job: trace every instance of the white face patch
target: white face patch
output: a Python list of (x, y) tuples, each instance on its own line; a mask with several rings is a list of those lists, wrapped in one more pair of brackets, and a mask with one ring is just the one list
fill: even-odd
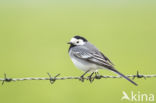
[(77, 45), (84, 45), (86, 43), (81, 39), (72, 38), (70, 41), (72, 44)]

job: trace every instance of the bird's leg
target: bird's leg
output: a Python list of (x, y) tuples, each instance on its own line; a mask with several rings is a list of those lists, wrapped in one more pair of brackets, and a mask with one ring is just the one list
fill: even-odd
[(91, 84), (93, 82), (92, 75), (96, 72), (92, 72), (91, 75), (88, 76), (88, 80), (90, 81)]
[(89, 71), (90, 70), (86, 71), (83, 75), (80, 76), (80, 79), (83, 83), (84, 81), (84, 77)]

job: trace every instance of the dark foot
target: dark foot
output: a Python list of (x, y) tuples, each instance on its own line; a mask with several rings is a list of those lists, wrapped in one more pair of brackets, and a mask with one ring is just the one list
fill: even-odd
[(85, 80), (84, 76), (87, 75), (85, 74), (89, 72), (89, 70), (87, 71), (81, 76), (80, 77), (80, 81), (84, 82), (84, 78)]
[(91, 77), (93, 76), (88, 76), (88, 80), (90, 81), (91, 84), (94, 80), (95, 79)]
[(94, 80), (94, 78), (92, 78), (92, 76), (94, 73), (94, 71), (89, 77), (88, 75), (88, 79), (90, 82), (91, 84)]
[(85, 80), (84, 76), (80, 76), (80, 79), (78, 79), (82, 82), (84, 82), (84, 78)]
[(96, 79), (101, 79), (102, 76), (101, 75), (97, 75), (93, 78)]
[(96, 72), (94, 77), (92, 78), (95, 79), (101, 79), (101, 75), (97, 72)]

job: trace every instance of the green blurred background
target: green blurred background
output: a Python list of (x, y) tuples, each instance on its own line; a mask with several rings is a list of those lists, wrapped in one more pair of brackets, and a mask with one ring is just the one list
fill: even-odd
[[(156, 1), (154, 0), (109, 0), (0, 0), (0, 76), (2, 79), (5, 72), (10, 77), (18, 78), (21, 77), (48, 77), (47, 72), (50, 72), (53, 76), (60, 72), (62, 76), (80, 76), (83, 72), (75, 68), (68, 55), (68, 49), (69, 45), (65, 44), (75, 35), (80, 35), (85, 37), (92, 43), (98, 47), (103, 53), (109, 57), (116, 66), (117, 69), (126, 75), (131, 74), (135, 74), (138, 69), (143, 74), (155, 74), (156, 72), (156, 31)], [(77, 80), (70, 80), (56, 81), (56, 83), (52, 85), (47, 81), (26, 81), (6, 83), (2, 86), (0, 86), (0, 102), (5, 103), (78, 103), (128, 103), (131, 101), (121, 101), (121, 97), (123, 96), (122, 91), (126, 91), (129, 95), (132, 90), (136, 93), (139, 91), (142, 93), (151, 94), (149, 93), (156, 94), (156, 85), (155, 78), (148, 79), (134, 79), (140, 85), (137, 87), (123, 79), (106, 79), (96, 80), (91, 84), (87, 81), (83, 83)], [(101, 70), (99, 74), (108, 75), (117, 75), (109, 71)]]

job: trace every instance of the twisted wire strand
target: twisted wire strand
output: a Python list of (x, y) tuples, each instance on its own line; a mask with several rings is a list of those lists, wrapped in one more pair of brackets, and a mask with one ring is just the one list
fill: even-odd
[[(56, 80), (60, 80), (75, 79), (79, 79), (79, 80), (83, 78), (79, 77), (72, 76), (68, 77), (57, 77), (61, 74), (57, 74), (56, 76), (52, 77), (53, 76), (49, 73), (47, 73), (49, 77), (31, 77), (17, 78), (10, 78), (5, 75), (7, 74), (4, 74), (4, 78), (0, 78), (0, 81), (2, 81), (2, 86), (4, 83), (4, 82), (19, 81), (34, 80), (49, 80), (52, 85)], [(127, 77), (132, 77), (132, 79), (138, 78), (142, 78), (146, 79), (147, 78), (151, 78), (156, 77), (156, 74), (147, 75), (139, 74), (138, 70), (137, 73), (138, 74), (132, 75), (127, 75)], [(113, 79), (118, 78), (123, 78), (120, 76), (108, 76), (96, 75), (95, 77), (91, 77), (95, 79), (108, 78), (115, 78)], [(89, 77), (85, 77), (82, 79), (87, 80), (89, 79)]]

